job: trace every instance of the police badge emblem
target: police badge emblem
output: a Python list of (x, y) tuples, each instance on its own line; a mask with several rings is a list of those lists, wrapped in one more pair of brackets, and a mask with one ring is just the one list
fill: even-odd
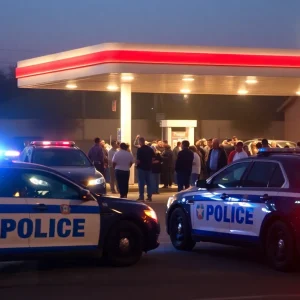
[(64, 204), (60, 206), (60, 210), (62, 214), (70, 214), (70, 206), (65, 204)]

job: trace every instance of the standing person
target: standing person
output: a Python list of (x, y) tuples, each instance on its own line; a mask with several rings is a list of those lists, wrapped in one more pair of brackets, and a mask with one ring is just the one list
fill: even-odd
[(206, 160), (207, 162), (210, 151), (212, 148), (213, 139), (211, 138), (207, 140), (206, 143), (206, 147), (205, 145), (204, 149), (206, 152)]
[(129, 187), (129, 185), (130, 169), (132, 165), (134, 160), (132, 154), (128, 151), (128, 147), (125, 143), (121, 143), (120, 146), (120, 150), (115, 153), (112, 160), (114, 169), (115, 169), (115, 174), (120, 195), (121, 198), (127, 198)]
[(172, 186), (173, 181), (172, 177), (174, 165), (173, 164), (173, 153), (170, 146), (168, 145), (164, 147), (166, 148), (165, 149), (162, 154), (162, 158), (163, 162), (162, 167), (162, 183), (164, 184), (163, 188), (167, 188)]
[(269, 148), (269, 144), (268, 140), (264, 138), (264, 140), (263, 138), (261, 142), (262, 144), (262, 148)]
[(154, 150), (155, 156), (152, 165), (152, 189), (153, 187), (152, 193), (155, 194), (159, 194), (160, 175), (161, 174), (162, 164), (162, 158), (160, 152), (156, 150), (156, 146), (151, 145), (153, 146), (150, 147)]
[(160, 140), (158, 140), (157, 145), (157, 147), (156, 147), (158, 151), (162, 153), (163, 152), (165, 148), (164, 147), (164, 143)]
[(220, 147), (220, 144), (218, 139), (213, 139), (212, 148), (209, 153), (209, 154), (207, 162), (207, 167), (209, 176), (211, 176), (222, 168), (227, 165), (227, 157), (225, 152), (223, 148)]
[(204, 149), (203, 148), (204, 144), (203, 140), (200, 140), (196, 142), (196, 148), (200, 157), (200, 164), (201, 168), (200, 177), (199, 179), (206, 179), (207, 177), (206, 160), (206, 153)]
[(108, 164), (110, 175), (110, 183), (111, 193), (116, 194), (116, 190), (118, 190), (118, 188), (115, 176), (115, 171), (114, 169), (112, 160), (115, 154), (118, 150), (119, 146), (117, 142), (116, 141), (112, 141), (111, 144), (112, 147), (111, 148), (108, 152)]
[(88, 155), (89, 158), (93, 163), (97, 171), (98, 170), (104, 177), (104, 157), (102, 148), (100, 146), (100, 138), (98, 137), (97, 136), (94, 140), (94, 146), (89, 150)]
[(200, 157), (201, 155), (197, 150), (196, 146), (191, 146), (189, 147), (192, 152), (193, 152), (194, 156), (193, 164), (192, 167), (191, 180), (190, 182), (191, 186), (195, 186), (196, 181), (199, 179), (201, 171), (201, 159)]
[(232, 163), (233, 162), (240, 159), (247, 158), (248, 156), (248, 154), (244, 151), (243, 146), (244, 148), (243, 142), (239, 141), (241, 142), (237, 142), (235, 149), (236, 150), (231, 151), (228, 158), (228, 164)]
[(248, 157), (252, 155), (251, 154), (249, 150), (249, 147), (246, 145), (244, 145), (243, 148), (243, 150), (247, 153)]
[(101, 140), (100, 145), (101, 149), (102, 148), (104, 160), (104, 174), (103, 174), (105, 178), (106, 181), (109, 182), (109, 177), (108, 160), (108, 152), (106, 148), (105, 147), (105, 140)]
[(185, 189), (189, 188), (190, 184), (190, 177), (192, 172), (192, 168), (194, 159), (194, 155), (192, 151), (188, 149), (190, 145), (189, 141), (185, 140), (182, 143), (182, 150), (178, 153), (177, 162), (176, 160), (175, 170), (177, 174), (178, 190), (178, 192), (182, 191), (185, 187)]
[(139, 141), (140, 135), (137, 135), (134, 141), (133, 146), (136, 148), (140, 148)]
[(181, 145), (183, 144), (179, 141), (176, 146), (173, 150), (173, 157), (174, 161), (176, 161), (178, 156), (178, 154), (181, 150)]
[[(176, 146), (173, 150), (173, 154), (174, 170), (175, 170), (175, 165), (178, 155), (178, 153), (182, 150), (181, 147), (182, 144), (181, 141), (178, 141)], [(174, 183), (177, 184), (177, 177), (176, 172), (174, 171), (172, 176), (174, 180)]]
[(139, 198), (137, 199), (144, 202), (144, 188), (146, 184), (147, 186), (147, 199), (145, 200), (152, 201), (152, 197), (151, 176), (152, 162), (153, 162), (155, 155), (153, 149), (145, 144), (145, 140), (142, 136), (139, 139), (140, 148), (138, 148), (137, 153), (137, 160), (136, 162), (138, 174)]

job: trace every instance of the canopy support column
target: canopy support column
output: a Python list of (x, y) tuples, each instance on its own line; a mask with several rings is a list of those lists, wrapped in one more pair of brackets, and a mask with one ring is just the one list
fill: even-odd
[[(121, 111), (120, 115), (121, 131), (121, 142), (129, 143), (131, 148), (132, 148), (131, 127), (132, 120), (131, 105), (131, 84), (129, 83), (122, 83), (120, 93), (121, 91), (120, 107)], [(130, 175), (129, 184), (134, 184), (134, 165), (131, 169)]]

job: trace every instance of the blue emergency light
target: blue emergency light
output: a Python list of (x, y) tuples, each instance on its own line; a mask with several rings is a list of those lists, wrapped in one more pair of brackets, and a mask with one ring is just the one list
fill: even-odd
[(0, 158), (2, 157), (6, 158), (4, 157), (11, 158), (18, 157), (20, 156), (20, 152), (15, 150), (0, 150)]
[(261, 154), (261, 155), (266, 154), (264, 155), (271, 154), (287, 154), (300, 153), (300, 148), (260, 148), (258, 151), (258, 155)]

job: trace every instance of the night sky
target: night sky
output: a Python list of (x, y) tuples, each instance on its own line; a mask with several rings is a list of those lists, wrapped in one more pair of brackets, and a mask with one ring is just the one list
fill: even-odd
[(83, 0), (0, 0), (0, 67), (13, 64), (18, 60), (79, 47), (108, 42), (124, 42), (155, 43), (228, 46), (293, 48), (300, 48), (300, 0), (294, 0)]

